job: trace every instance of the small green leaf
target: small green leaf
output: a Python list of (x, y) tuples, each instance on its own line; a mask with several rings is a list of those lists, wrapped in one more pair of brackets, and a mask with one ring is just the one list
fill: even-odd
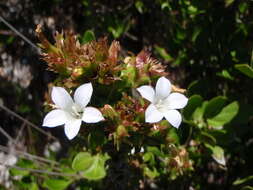
[(148, 162), (151, 161), (151, 163), (154, 159), (154, 155), (150, 152), (148, 152), (143, 155), (143, 160), (144, 162)]
[(200, 27), (195, 27), (192, 35), (192, 40), (191, 38), (192, 42), (195, 42), (198, 37), (202, 31), (203, 29)]
[(107, 155), (104, 156), (99, 154), (95, 156), (94, 155), (92, 164), (85, 172), (84, 170), (83, 176), (88, 179), (91, 180), (98, 180), (104, 178), (106, 176), (105, 163), (109, 158), (109, 156)]
[(71, 182), (72, 181), (69, 181), (61, 179), (47, 179), (45, 182), (44, 180), (43, 187), (50, 189), (48, 190), (63, 190), (67, 188)]
[(157, 147), (153, 146), (148, 146), (147, 148), (147, 152), (150, 152), (157, 156), (162, 156), (162, 153), (161, 152)]
[(199, 127), (201, 128), (204, 127), (204, 123), (205, 125), (203, 118), (203, 114), (204, 116), (205, 109), (208, 103), (207, 101), (204, 101), (201, 106), (197, 107), (193, 114), (192, 113), (192, 117), (194, 121), (198, 126)]
[(91, 153), (85, 152), (80, 152), (82, 153), (78, 153), (74, 159), (72, 163), (72, 168), (76, 171), (83, 171), (89, 168), (93, 161), (93, 157), (89, 154)]
[(245, 75), (251, 78), (253, 78), (253, 68), (251, 67), (247, 64), (237, 64), (236, 63), (235, 68), (241, 72)]
[(237, 179), (237, 180), (233, 182), (233, 185), (240, 185), (247, 182), (251, 180), (253, 180), (253, 175), (249, 176), (246, 177), (241, 179)]
[(155, 48), (155, 50), (164, 60), (170, 62), (168, 61), (173, 61), (173, 59), (169, 53), (165, 50), (166, 49), (156, 45)]
[(138, 11), (138, 12), (142, 14), (143, 12), (144, 5), (143, 2), (138, 0), (138, 1), (135, 2), (135, 6)]
[(179, 139), (178, 132), (175, 128), (170, 128), (168, 132), (166, 137), (166, 141), (173, 144), (178, 144), (179, 143)]
[(85, 44), (86, 43), (96, 40), (95, 35), (92, 30), (86, 30), (86, 31), (81, 39), (81, 42)]
[(121, 77), (127, 86), (131, 87), (134, 86), (136, 78), (137, 73), (136, 69), (137, 68), (132, 66), (128, 66), (123, 70), (121, 72)]
[(231, 5), (235, 0), (225, 0), (225, 6), (227, 7)]
[(222, 70), (222, 72), (220, 72), (216, 73), (218, 77), (219, 76), (225, 78), (225, 79), (234, 80), (234, 77), (232, 76), (231, 75), (227, 70)]
[(248, 185), (241, 188), (243, 189), (240, 190), (253, 190), (253, 187)]
[(159, 176), (159, 174), (157, 170), (155, 169), (157, 168), (153, 168), (153, 170), (149, 169), (151, 168), (145, 167), (144, 170), (144, 174), (148, 176), (149, 178), (154, 179), (154, 178)]
[(224, 125), (230, 122), (237, 114), (239, 110), (239, 103), (236, 101), (233, 102), (225, 107), (215, 116), (213, 118), (207, 119), (208, 124), (211, 126), (215, 127), (219, 127)]
[(225, 157), (224, 155), (224, 151), (221, 147), (217, 146), (214, 146), (212, 150), (213, 152), (212, 156), (214, 159), (216, 161), (220, 164), (222, 165), (226, 165)]
[(90, 153), (86, 152), (81, 152), (75, 157), (72, 163), (72, 166), (75, 171), (81, 171), (83, 175), (84, 178), (91, 180), (98, 180), (103, 178), (106, 174), (105, 167), (105, 163), (109, 158), (108, 154), (104, 155), (98, 154), (94, 156), (91, 156)]
[(204, 115), (205, 118), (211, 118), (218, 114), (224, 106), (226, 102), (227, 98), (222, 96), (218, 96), (213, 98), (207, 103), (207, 104)]

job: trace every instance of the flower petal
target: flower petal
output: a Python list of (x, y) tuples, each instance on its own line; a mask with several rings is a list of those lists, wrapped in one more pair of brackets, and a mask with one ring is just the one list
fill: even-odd
[(163, 116), (163, 114), (158, 111), (156, 107), (152, 104), (150, 104), (146, 110), (145, 113), (145, 121), (149, 123), (153, 123), (158, 122), (161, 120), (162, 120)]
[(164, 77), (160, 77), (157, 82), (156, 85), (155, 92), (156, 90), (156, 98), (159, 99), (164, 99), (168, 97), (171, 91), (171, 84), (169, 80)]
[(167, 99), (166, 100), (167, 103), (168, 101), (169, 109), (179, 109), (183, 108), (187, 105), (188, 99), (187, 97), (182, 94), (178, 93), (171, 93)]
[(64, 88), (60, 87), (53, 87), (51, 96), (52, 98), (52, 100), (58, 108), (65, 109), (67, 109), (72, 106), (73, 102), (73, 101), (70, 95), (69, 94)]
[(87, 83), (85, 84), (84, 84), (77, 88), (74, 94), (74, 101), (79, 104), (82, 108), (85, 108), (88, 103), (89, 103), (93, 92), (93, 88), (91, 83)]
[(153, 102), (155, 94), (154, 90), (151, 86), (145, 85), (143, 86), (142, 86), (138, 88), (137, 87), (137, 91), (141, 94), (141, 96), (151, 102)]
[(65, 124), (64, 129), (66, 135), (69, 140), (73, 139), (78, 133), (80, 129), (81, 123), (82, 122), (81, 119), (74, 119), (70, 120)]
[(104, 120), (104, 118), (101, 113), (97, 108), (91, 107), (86, 107), (84, 110), (82, 118), (83, 121), (87, 123), (96, 123), (100, 121)]
[(67, 113), (65, 111), (58, 109), (54, 110), (53, 110), (48, 113), (45, 117), (43, 121), (43, 122), (42, 126), (47, 127), (55, 127), (60, 125), (64, 125), (62, 124), (66, 123), (67, 119)]
[(165, 113), (164, 114), (165, 117), (168, 122), (174, 127), (178, 128), (182, 121), (182, 118), (180, 113), (176, 110), (170, 110)]

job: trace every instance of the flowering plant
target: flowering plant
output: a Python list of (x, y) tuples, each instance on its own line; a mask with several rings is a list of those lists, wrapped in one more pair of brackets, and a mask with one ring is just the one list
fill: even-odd
[[(187, 95), (183, 94), (187, 91), (171, 84), (169, 73), (165, 70), (165, 66), (153, 58), (145, 50), (136, 55), (129, 54), (121, 50), (119, 42), (113, 41), (109, 46), (106, 37), (98, 40), (91, 39), (80, 45), (77, 36), (69, 32), (55, 34), (55, 44), (51, 44), (43, 34), (40, 27), (37, 27), (37, 34), (41, 42), (40, 46), (43, 50), (42, 57), (48, 64), (48, 69), (58, 74), (53, 84), (49, 84), (49, 91), (46, 95), (45, 110), (49, 111), (44, 118), (42, 126), (50, 128), (50, 132), (55, 133), (54, 127), (63, 128), (66, 136), (68, 145), (64, 150), (66, 156), (55, 165), (48, 166), (55, 174), (64, 173), (54, 178), (46, 177), (42, 186), (49, 189), (55, 189), (55, 185), (60, 189), (66, 189), (71, 183), (74, 187), (78, 187), (79, 182), (89, 189), (104, 189), (118, 184), (122, 186), (118, 176), (122, 176), (128, 189), (133, 189), (137, 186), (148, 186), (153, 183), (159, 183), (159, 180), (164, 178), (172, 180), (178, 179), (182, 176), (191, 174), (200, 156), (200, 151), (209, 151), (212, 158), (222, 167), (226, 166), (225, 152), (216, 142), (216, 137), (210, 133), (214, 130), (220, 130), (236, 116), (238, 109), (238, 102), (233, 102), (228, 105), (223, 97), (216, 97), (207, 102), (201, 96), (192, 94), (190, 88)], [(49, 151), (47, 154), (49, 158), (57, 160), (57, 155)], [(66, 143), (66, 139), (59, 139)], [(89, 102), (94, 107), (88, 106)], [(101, 181), (96, 183), (92, 181)], [(73, 94), (73, 98), (69, 94)]]

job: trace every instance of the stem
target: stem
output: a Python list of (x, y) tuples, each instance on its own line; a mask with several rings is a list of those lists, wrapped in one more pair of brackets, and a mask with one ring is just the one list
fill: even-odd
[(0, 165), (7, 166), (5, 167), (11, 168), (15, 168), (15, 169), (27, 171), (37, 173), (47, 174), (50, 175), (68, 177), (73, 177), (80, 178), (81, 176), (77, 174), (64, 173), (56, 172), (49, 171), (45, 170), (35, 169), (27, 168), (23, 168), (18, 166), (5, 164), (1, 162), (0, 161)]
[(14, 112), (8, 108), (1, 104), (0, 103), (0, 108), (1, 108), (7, 112), (11, 115), (17, 118), (22, 121), (29, 126), (33, 127), (35, 129), (41, 133), (47, 136), (52, 139), (57, 140), (57, 138), (46, 132), (31, 122), (27, 120), (21, 116)]

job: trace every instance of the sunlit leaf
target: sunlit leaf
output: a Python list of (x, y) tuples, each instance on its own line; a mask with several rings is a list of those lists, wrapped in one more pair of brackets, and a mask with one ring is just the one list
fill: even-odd
[(235, 68), (241, 72), (245, 75), (251, 78), (253, 78), (253, 68), (251, 67), (247, 64), (237, 64), (236, 63)]
[(83, 171), (88, 169), (92, 163), (93, 162), (93, 158), (90, 153), (86, 152), (80, 152), (82, 153), (78, 153), (74, 159), (72, 163), (72, 168), (76, 171)]
[(237, 114), (239, 110), (239, 104), (236, 100), (225, 107), (215, 116), (213, 118), (207, 119), (208, 124), (211, 126), (215, 127), (219, 127), (224, 125), (230, 122)]
[(105, 163), (109, 158), (108, 154), (104, 155), (99, 154), (92, 156), (90, 153), (86, 152), (81, 152), (75, 157), (72, 163), (72, 166), (74, 170), (79, 171), (81, 172), (84, 178), (91, 180), (97, 180), (101, 179), (106, 176)]

